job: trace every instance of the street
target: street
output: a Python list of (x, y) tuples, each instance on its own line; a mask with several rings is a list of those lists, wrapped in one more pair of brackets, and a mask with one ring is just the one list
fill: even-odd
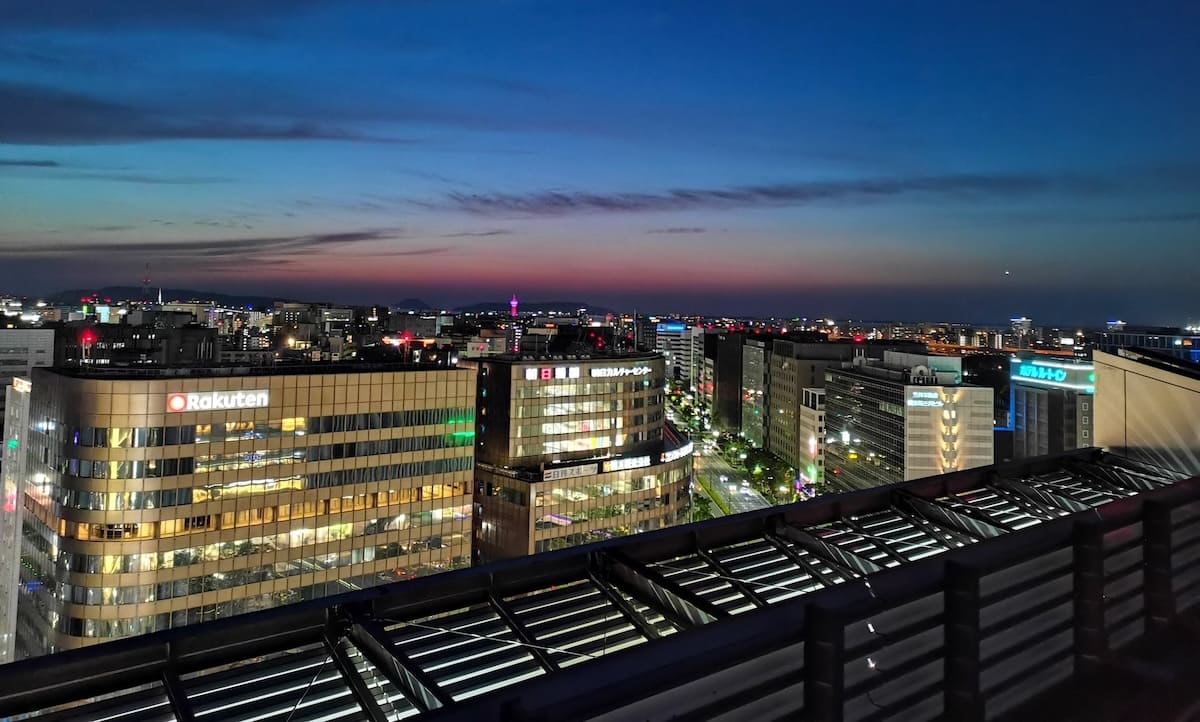
[[(736, 469), (715, 451), (705, 447), (702, 456), (694, 459), (694, 466), (697, 483), (707, 490), (717, 506), (731, 514), (741, 513), (771, 506), (760, 494), (751, 488), (741, 486), (741, 480), (748, 477), (747, 471)], [(721, 476), (727, 477), (727, 481), (721, 481)]]

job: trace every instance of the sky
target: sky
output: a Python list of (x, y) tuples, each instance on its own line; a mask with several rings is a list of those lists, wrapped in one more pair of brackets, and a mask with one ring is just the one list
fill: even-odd
[(0, 1), (0, 291), (27, 294), (140, 283), (148, 263), (153, 285), (353, 303), (390, 303), (413, 296), (441, 306), (521, 298), (583, 301), (626, 311), (997, 321), (1021, 314), (1052, 323), (1132, 322), (1178, 324), (1200, 320), (1200, 4), (1184, 2), (789, 2), (445, 0), (112, 0)]

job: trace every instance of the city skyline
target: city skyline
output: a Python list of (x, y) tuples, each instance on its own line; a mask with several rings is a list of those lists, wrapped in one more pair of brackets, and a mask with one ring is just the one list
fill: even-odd
[(415, 297), (440, 305), (509, 297), (580, 299), (605, 306), (705, 313), (1000, 319), (1023, 314), (1048, 323), (1184, 323), (1198, 316), (1191, 284), (1200, 256), (1194, 237), (1200, 222), (1200, 103), (1190, 89), (1200, 54), (1188, 31), (1200, 17), (1192, 6), (1165, 4), (1152, 13), (1117, 7), (1008, 5), (991, 9), (932, 5), (841, 10), (823, 5), (761, 4), (751, 9), (692, 3), (565, 5), (531, 2), (408, 4), (130, 2), (101, 6), (65, 1), (6, 9), (0, 51), (0, 289), (24, 293), (136, 283), (148, 262), (156, 285), (369, 303)]

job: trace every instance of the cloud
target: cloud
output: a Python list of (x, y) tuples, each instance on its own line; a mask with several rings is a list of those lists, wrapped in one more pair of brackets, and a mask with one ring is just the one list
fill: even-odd
[(440, 237), (449, 238), (472, 237), (486, 237), (512, 234), (512, 230), (502, 229), (493, 229), (482, 231), (468, 231), (446, 234), (444, 234)]
[(646, 231), (647, 234), (692, 234), (705, 233), (707, 229), (699, 227), (670, 227), (666, 228), (657, 228)]
[(323, 124), (284, 118), (273, 121), (243, 121), (238, 119), (194, 117), (191, 113), (173, 117), (170, 113), (113, 102), (77, 93), (39, 86), (0, 82), (0, 107), (6, 110), (0, 114), (0, 143), (42, 145), (57, 145), (142, 142), (164, 140), (328, 141), (387, 143), (415, 143), (406, 139), (377, 137)]
[(0, 167), (17, 167), (40, 168), (57, 168), (61, 166), (57, 161), (47, 160), (0, 159)]
[(166, 3), (155, 0), (123, 0), (119, 2), (95, 2), (91, 0), (55, 0), (51, 2), (17, 2), (4, 4), (4, 24), (10, 28), (23, 28), (109, 29), (135, 27), (155, 27), (203, 28), (217, 30), (236, 30), (243, 23), (296, 14), (311, 7), (327, 4), (331, 0), (289, 0), (283, 3), (276, 0), (172, 0)]
[(442, 202), (422, 205), (452, 209), (482, 216), (558, 216), (579, 213), (629, 213), (748, 207), (781, 207), (833, 202), (867, 202), (911, 196), (932, 196), (948, 200), (982, 200), (996, 198), (1021, 197), (1056, 191), (1094, 192), (1103, 189), (1106, 184), (1097, 179), (1016, 174), (1009, 175), (958, 174), (940, 176), (809, 182), (702, 189), (674, 189), (656, 193), (629, 192), (625, 193), (547, 192), (520, 194), (472, 194), (457, 192), (447, 194)]
[(1119, 217), (1117, 221), (1125, 223), (1185, 223), (1200, 222), (1200, 212), (1180, 212), (1176, 213), (1144, 214)]
[(102, 225), (100, 226), (89, 226), (88, 230), (99, 232), (117, 232), (135, 229), (135, 226), (129, 225)]
[(0, 247), (0, 252), (10, 256), (47, 258), (86, 254), (151, 254), (178, 259), (206, 259), (230, 257), (256, 257), (274, 253), (292, 253), (305, 250), (322, 249), (396, 239), (399, 231), (368, 230), (361, 231), (293, 236), (146, 242), (126, 241), (84, 241), (46, 245), (31, 243), (19, 243)]

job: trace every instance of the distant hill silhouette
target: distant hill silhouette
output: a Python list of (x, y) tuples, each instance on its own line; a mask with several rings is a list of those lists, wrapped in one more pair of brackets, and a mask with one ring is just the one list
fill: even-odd
[[(286, 300), (265, 296), (239, 295), (225, 294), (207, 291), (185, 289), (163, 288), (162, 295), (165, 302), (194, 300), (201, 301), (211, 301), (220, 305), (236, 307), (268, 308), (277, 300)], [(74, 303), (85, 297), (90, 297), (94, 294), (102, 299), (123, 300), (142, 300), (144, 290), (139, 286), (110, 286), (97, 289), (82, 289), (62, 291), (49, 296), (47, 300), (57, 303)], [(151, 288), (152, 297), (157, 298), (158, 288)]]
[(442, 310), (429, 305), (419, 298), (406, 298), (392, 305), (392, 308), (399, 310), (410, 310), (414, 311), (435, 310)]
[[(521, 312), (552, 311), (560, 313), (573, 313), (582, 308), (593, 314), (604, 314), (612, 312), (611, 310), (584, 302), (576, 301), (520, 301), (519, 308)], [(458, 312), (471, 313), (500, 312), (506, 313), (510, 310), (508, 302), (484, 302), (456, 308)]]

